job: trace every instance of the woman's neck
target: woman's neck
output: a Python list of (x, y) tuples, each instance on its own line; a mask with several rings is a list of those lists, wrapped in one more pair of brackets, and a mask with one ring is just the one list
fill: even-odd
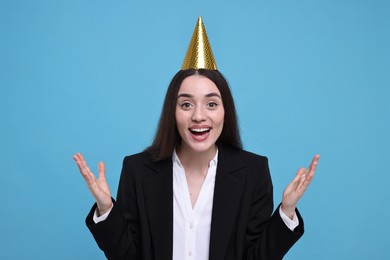
[(208, 168), (210, 161), (214, 158), (217, 151), (217, 149), (216, 144), (215, 146), (208, 150), (209, 151), (200, 152), (192, 151), (194, 150), (183, 149), (183, 147), (177, 147), (176, 152), (179, 158), (181, 163), (185, 169), (199, 170), (201, 169)]

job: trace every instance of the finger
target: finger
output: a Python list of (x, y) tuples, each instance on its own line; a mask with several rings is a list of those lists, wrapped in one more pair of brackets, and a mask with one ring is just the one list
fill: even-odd
[(321, 155), (315, 155), (313, 158), (313, 159), (310, 164), (310, 165), (306, 174), (306, 179), (307, 181), (311, 181), (314, 176), (316, 170), (316, 166), (317, 167), (320, 156)]
[(85, 171), (84, 167), (85, 169), (82, 159), (80, 158), (80, 154), (77, 154), (73, 157), (76, 163), (81, 174), (84, 175), (84, 173), (83, 172)]
[(306, 168), (302, 167), (297, 171), (297, 173), (295, 177), (294, 176), (293, 182), (298, 182), (299, 180), (302, 176), (303, 175), (306, 173)]
[(80, 153), (75, 153), (77, 154), (73, 155), (73, 158), (80, 170), (82, 169), (80, 167), (81, 165)]
[(87, 164), (84, 158), (81, 153), (78, 153), (75, 155), (76, 159), (75, 159), (78, 166), (80, 170), (80, 171), (83, 175), (85, 174), (89, 174), (93, 175), (93, 174)]
[(98, 171), (99, 179), (103, 181), (106, 181), (105, 168), (105, 164), (103, 162), (99, 162), (98, 167)]
[(89, 171), (90, 173), (90, 170), (86, 162), (86, 161), (81, 153), (79, 153), (78, 156), (80, 164), (80, 167), (81, 165), (82, 169), (85, 169)]
[(298, 188), (304, 191), (305, 191), (310, 184), (314, 176), (314, 171), (310, 170), (310, 168), (306, 170), (304, 174), (303, 173), (299, 181)]
[(88, 186), (92, 186), (95, 182), (96, 179), (94, 174), (92, 173), (85, 160), (81, 153), (78, 153), (73, 156), (73, 157), (76, 162), (77, 165), (81, 174), (87, 183)]
[(84, 168), (86, 164), (85, 160), (82, 155), (81, 153), (78, 153), (73, 156), (73, 157), (76, 163), (80, 170), (80, 171)]
[(315, 172), (316, 168), (317, 167), (320, 156), (320, 154), (319, 156), (318, 154), (314, 156), (310, 164), (309, 168), (311, 172)]

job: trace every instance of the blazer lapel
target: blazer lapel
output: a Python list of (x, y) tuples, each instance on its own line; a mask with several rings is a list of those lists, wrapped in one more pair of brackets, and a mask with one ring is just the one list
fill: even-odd
[(245, 187), (245, 174), (241, 174), (244, 168), (244, 164), (238, 151), (219, 148), (219, 154), (216, 178), (215, 185), (211, 227), (209, 259), (224, 259), (230, 237), (235, 223), (237, 210), (240, 206), (241, 202), (241, 198)]
[[(244, 167), (240, 154), (236, 151), (219, 147), (219, 154), (214, 193), (212, 216), (210, 239), (210, 246), (209, 259), (223, 259), (235, 224), (236, 214), (232, 214), (240, 207), (241, 199), (245, 186), (245, 174), (240, 174)], [(159, 163), (149, 163), (145, 165), (156, 173), (143, 181), (144, 195), (147, 215), (150, 225), (150, 230), (155, 253), (155, 259), (168, 260), (172, 260), (173, 242), (173, 185), (172, 162), (170, 159)]]
[(162, 162), (146, 164), (147, 166), (157, 173), (143, 181), (144, 193), (147, 215), (150, 225), (150, 229), (152, 241), (155, 251), (155, 259), (167, 260), (172, 258), (173, 236), (173, 185), (172, 162), (170, 159)]

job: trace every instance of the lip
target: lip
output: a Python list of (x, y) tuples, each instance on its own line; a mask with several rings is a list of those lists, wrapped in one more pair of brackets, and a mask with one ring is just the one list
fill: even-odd
[(191, 132), (192, 129), (207, 129), (211, 130), (212, 128), (211, 126), (207, 125), (193, 125), (188, 128)]
[(200, 142), (206, 140), (210, 135), (210, 133), (212, 129), (212, 127), (204, 125), (195, 125), (197, 126), (192, 126), (188, 129), (190, 133), (192, 139), (198, 142)]

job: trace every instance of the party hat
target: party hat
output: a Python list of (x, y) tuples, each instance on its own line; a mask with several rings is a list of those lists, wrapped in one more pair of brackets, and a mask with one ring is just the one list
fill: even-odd
[(196, 26), (194, 31), (184, 60), (182, 65), (181, 70), (192, 69), (200, 69), (217, 70), (216, 62), (215, 61), (207, 35), (206, 30), (203, 23), (202, 18), (199, 16)]

